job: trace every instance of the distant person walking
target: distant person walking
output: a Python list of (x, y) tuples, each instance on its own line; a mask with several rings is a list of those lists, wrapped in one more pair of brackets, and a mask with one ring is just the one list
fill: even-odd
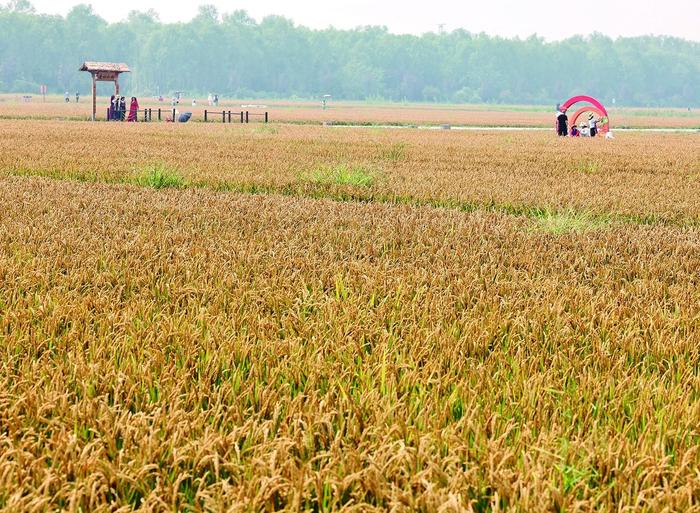
[(556, 115), (557, 125), (557, 132), (560, 137), (565, 137), (569, 135), (568, 128), (568, 117), (565, 110), (559, 110)]
[(79, 103), (80, 95), (79, 91), (76, 91), (75, 95), (76, 103)]
[(131, 100), (130, 108), (128, 118), (128, 122), (137, 122), (138, 120), (138, 115), (139, 105), (138, 101), (136, 97), (132, 97)]
[(68, 92), (69, 91), (66, 91), (64, 96), (65, 100), (65, 103), (70, 103), (70, 96)]

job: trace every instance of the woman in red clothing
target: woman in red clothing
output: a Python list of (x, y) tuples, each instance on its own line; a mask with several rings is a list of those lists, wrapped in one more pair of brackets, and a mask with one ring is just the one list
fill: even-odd
[(138, 120), (138, 115), (139, 105), (136, 97), (132, 97), (131, 99), (131, 103), (129, 112), (127, 120), (129, 122), (137, 122)]

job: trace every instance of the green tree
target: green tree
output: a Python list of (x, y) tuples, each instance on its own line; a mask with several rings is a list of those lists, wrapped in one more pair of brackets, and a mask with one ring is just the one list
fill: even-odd
[(258, 22), (245, 11), (221, 13), (212, 5), (202, 5), (190, 23), (163, 24), (154, 11), (131, 11), (122, 22), (110, 23), (99, 17), (89, 5), (79, 4), (64, 17), (38, 14), (28, 0), (13, 0), (0, 7), (0, 91), (35, 91), (39, 84), (46, 84), (54, 91), (89, 91), (90, 82), (76, 70), (83, 60), (109, 60), (129, 63), (134, 73), (124, 78), (124, 90), (136, 94), (166, 94), (179, 89), (193, 95), (214, 92), (225, 95), (291, 97), (331, 94), (336, 98), (359, 99), (380, 97), (395, 100), (554, 104), (576, 93), (590, 93), (606, 102), (616, 97), (618, 104), (649, 106), (700, 106), (700, 43), (669, 37), (641, 37), (612, 39), (601, 34), (549, 42), (535, 35), (525, 39), (507, 39), (459, 30), (449, 33), (430, 33), (420, 36), (391, 34), (386, 27), (361, 27), (351, 30), (309, 30), (279, 16), (269, 16)]

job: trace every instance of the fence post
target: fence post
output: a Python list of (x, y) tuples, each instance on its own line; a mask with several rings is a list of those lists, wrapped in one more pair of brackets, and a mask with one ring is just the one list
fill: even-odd
[(174, 107), (172, 110), (172, 120), (174, 123), (177, 122), (176, 117), (176, 110)]
[(148, 114), (149, 122), (153, 121), (152, 120), (152, 108), (149, 108), (148, 110)]
[(207, 122), (208, 120), (208, 112), (205, 108), (204, 113), (204, 122)]
[(245, 122), (248, 123), (249, 123), (249, 111), (246, 111), (245, 114)]
[(226, 123), (226, 112), (224, 111), (222, 111), (222, 123)]
[(158, 120), (161, 121), (162, 121), (162, 112), (161, 108), (158, 108)]
[(228, 114), (228, 122), (230, 125), (231, 121), (231, 112), (229, 109)]
[(266, 125), (268, 122), (268, 112), (265, 112), (264, 118)]
[(107, 111), (107, 115), (106, 117), (107, 121), (111, 121), (110, 116), (110, 110), (108, 107)]
[(242, 125), (244, 122), (244, 113), (245, 112), (241, 111), (240, 116), (240, 121)]

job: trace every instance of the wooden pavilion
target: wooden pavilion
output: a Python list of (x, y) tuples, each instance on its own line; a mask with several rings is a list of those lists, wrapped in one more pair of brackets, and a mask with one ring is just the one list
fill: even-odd
[(115, 95), (119, 95), (119, 75), (123, 73), (130, 73), (131, 71), (127, 65), (123, 63), (95, 62), (89, 61), (82, 64), (79, 71), (90, 72), (92, 76), (92, 89), (93, 105), (92, 120), (96, 120), (96, 84), (98, 81), (109, 82), (113, 82), (115, 86)]

